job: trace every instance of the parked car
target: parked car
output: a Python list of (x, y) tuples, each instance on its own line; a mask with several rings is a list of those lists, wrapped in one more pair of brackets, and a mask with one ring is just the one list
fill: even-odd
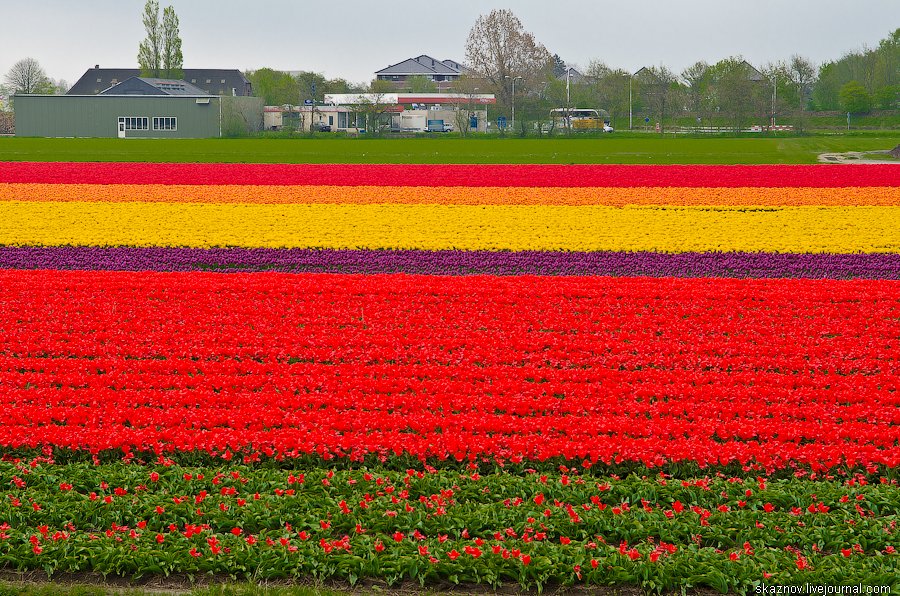
[(429, 122), (424, 132), (441, 132), (448, 133), (453, 131), (453, 127), (452, 124), (440, 121), (434, 122)]
[(330, 125), (323, 123), (325, 122), (321, 122), (313, 125), (313, 130), (316, 132), (331, 132), (332, 129)]

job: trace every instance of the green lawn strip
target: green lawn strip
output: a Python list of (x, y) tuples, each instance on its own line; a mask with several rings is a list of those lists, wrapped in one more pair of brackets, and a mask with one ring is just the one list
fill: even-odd
[(158, 140), (0, 138), (0, 161), (90, 161), (276, 163), (542, 163), (729, 164), (816, 163), (818, 154), (827, 152), (867, 151), (891, 149), (900, 143), (900, 133), (885, 133), (876, 135), (724, 138), (678, 137), (628, 134), (581, 138), (467, 138), (449, 137), (404, 139), (390, 138), (287, 138)]
[(900, 556), (890, 553), (897, 541), (900, 490), (889, 479), (817, 480), (790, 477), (759, 482), (756, 475), (670, 478), (584, 474), (433, 469), (398, 470), (309, 467), (304, 473), (261, 465), (170, 466), (129, 464), (48, 463), (0, 463), (0, 480), (8, 491), (0, 506), (0, 567), (68, 573), (90, 572), (138, 578), (153, 575), (187, 574), (196, 577), (211, 573), (242, 580), (294, 578), (356, 582), (372, 579), (387, 582), (518, 584), (524, 588), (585, 583), (669, 590), (685, 585), (710, 587), (721, 591), (750, 589), (767, 578), (774, 583), (859, 583), (900, 587)]

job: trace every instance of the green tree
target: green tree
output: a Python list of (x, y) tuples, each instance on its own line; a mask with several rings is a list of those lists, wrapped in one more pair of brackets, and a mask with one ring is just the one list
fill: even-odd
[(433, 80), (426, 76), (422, 75), (417, 75), (406, 78), (406, 87), (410, 93), (434, 93), (438, 91), (437, 86)]
[(265, 105), (273, 106), (289, 104), (294, 105), (301, 103), (302, 88), (298, 86), (298, 82), (289, 73), (268, 68), (263, 68), (245, 73), (251, 84), (255, 95), (264, 99)]
[(854, 80), (843, 85), (840, 90), (839, 95), (840, 104), (842, 109), (847, 112), (857, 114), (867, 113), (871, 110), (872, 98), (863, 85)]
[(147, 0), (142, 17), (142, 21), (146, 32), (146, 37), (139, 45), (138, 60), (142, 76), (149, 77), (161, 77), (162, 63), (161, 59), (163, 39), (163, 33), (159, 13), (159, 4), (157, 0)]
[(557, 78), (564, 77), (567, 71), (568, 67), (566, 63), (557, 53), (552, 56), (552, 75)]
[(897, 108), (900, 103), (900, 85), (895, 85), (891, 86), (885, 86), (876, 91), (873, 97), (876, 106), (880, 109), (888, 110)]
[(162, 44), (162, 66), (164, 77), (172, 79), (179, 79), (183, 78), (183, 65), (182, 42), (179, 32), (179, 20), (173, 8), (169, 6), (164, 9), (162, 27), (163, 31)]
[(324, 95), (331, 92), (327, 85), (328, 81), (324, 75), (320, 73), (309, 71), (303, 71), (294, 76), (299, 92), (299, 97), (303, 100), (315, 100), (316, 104), (324, 102)]
[(158, 0), (147, 0), (143, 11), (142, 20), (147, 37), (139, 44), (138, 62), (141, 70), (141, 75), (146, 77), (175, 78), (179, 79), (183, 77), (183, 66), (182, 43), (179, 34), (179, 21), (174, 9), (170, 6), (166, 7), (161, 20)]
[(855, 81), (864, 87), (869, 94), (873, 94), (885, 87), (900, 85), (900, 29), (896, 29), (879, 43), (878, 47), (860, 52), (849, 52), (836, 61), (825, 63), (820, 67), (813, 91), (813, 98), (817, 109), (826, 110), (833, 110), (841, 108), (840, 91), (842, 87), (851, 81)]

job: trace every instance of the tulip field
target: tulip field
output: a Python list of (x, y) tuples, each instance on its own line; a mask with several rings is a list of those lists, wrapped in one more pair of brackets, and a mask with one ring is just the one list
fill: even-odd
[(0, 569), (144, 577), (217, 575), (251, 581), (286, 578), (383, 585), (596, 586), (663, 592), (688, 587), (742, 592), (783, 585), (849, 585), (880, 594), (900, 587), (900, 169), (895, 165), (502, 165), (78, 163), (0, 162)]

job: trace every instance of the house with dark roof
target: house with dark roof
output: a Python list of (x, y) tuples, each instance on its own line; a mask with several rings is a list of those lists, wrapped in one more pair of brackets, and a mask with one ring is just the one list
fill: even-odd
[(425, 77), (435, 83), (439, 91), (448, 90), (462, 74), (468, 74), (469, 69), (460, 63), (452, 60), (438, 60), (427, 55), (420, 55), (387, 67), (376, 72), (375, 76), (377, 80), (388, 81), (395, 85), (398, 89), (405, 88), (409, 77)]
[(211, 94), (187, 81), (132, 76), (95, 94), (37, 95), (16, 95), (16, 132), (18, 136), (51, 137), (173, 138), (208, 138), (259, 130), (262, 125), (263, 98)]
[[(183, 80), (193, 85), (206, 94), (221, 96), (252, 96), (252, 86), (249, 80), (237, 69), (183, 69)], [(67, 94), (72, 95), (96, 95), (122, 82), (135, 77), (141, 77), (141, 69), (131, 68), (101, 68), (98, 64), (93, 68), (88, 70), (70, 89)]]
[(585, 75), (575, 68), (573, 67), (567, 67), (564, 72), (559, 75), (556, 79), (563, 81), (567, 81), (571, 84), (579, 84), (591, 82), (591, 78)]

